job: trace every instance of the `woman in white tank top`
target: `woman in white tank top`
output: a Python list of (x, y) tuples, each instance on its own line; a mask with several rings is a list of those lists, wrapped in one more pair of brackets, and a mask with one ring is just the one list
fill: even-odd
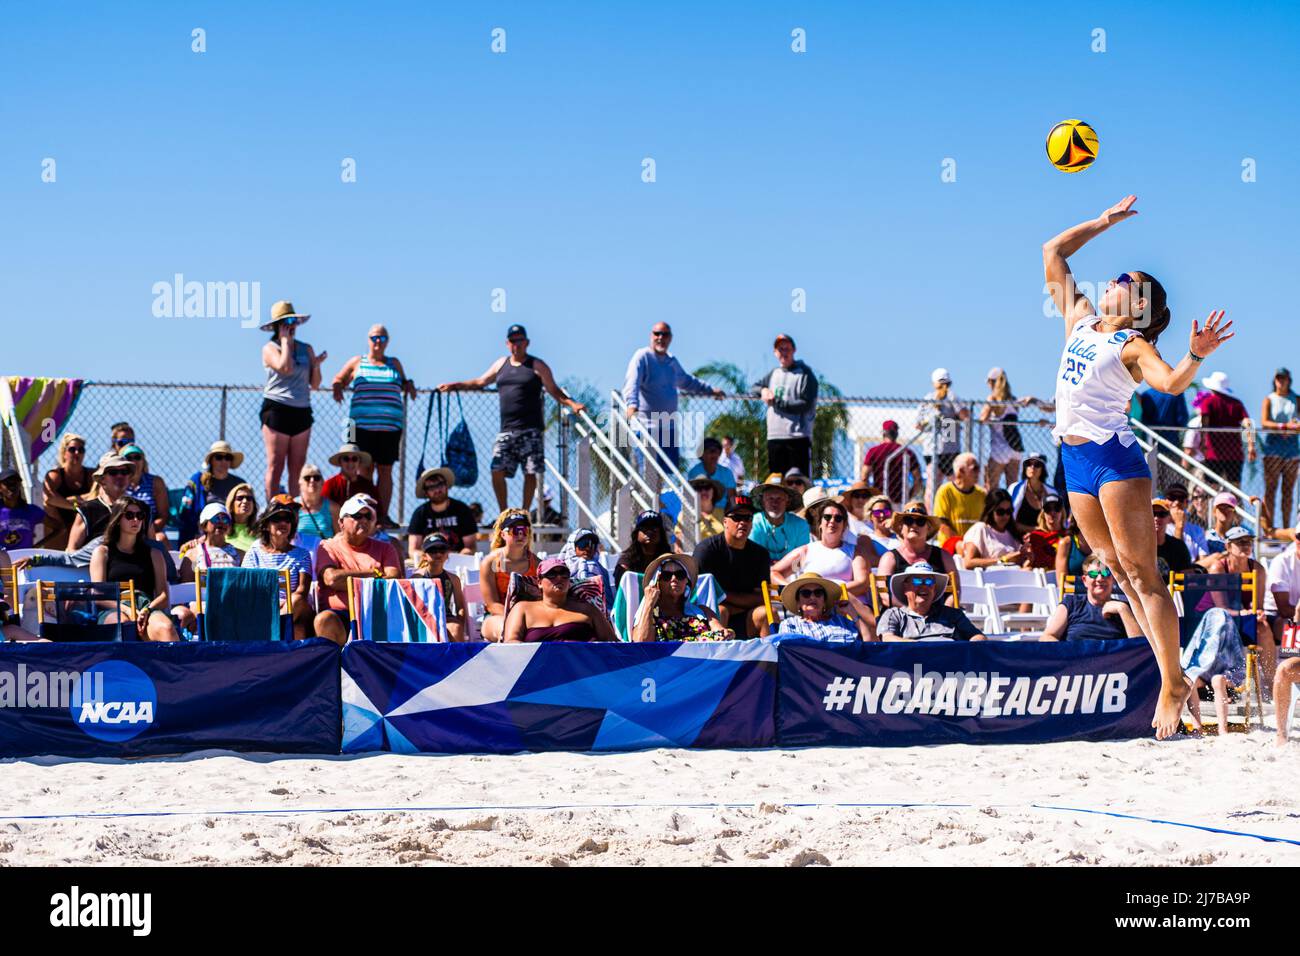
[(812, 540), (790, 552), (772, 567), (772, 579), (780, 587), (802, 574), (816, 574), (834, 581), (843, 582), (851, 593), (857, 595), (866, 591), (870, 568), (867, 557), (852, 543), (845, 540), (849, 512), (846, 506), (833, 498), (812, 507), (808, 516)]
[(1178, 621), (1173, 601), (1157, 569), (1155, 528), (1151, 513), (1151, 476), (1128, 422), (1129, 401), (1143, 379), (1154, 389), (1178, 395), (1191, 384), (1203, 359), (1233, 335), (1221, 312), (1211, 312), (1203, 328), (1193, 321), (1187, 354), (1172, 368), (1161, 357), (1154, 344), (1171, 319), (1164, 288), (1149, 273), (1125, 272), (1108, 284), (1096, 307), (1077, 288), (1066, 259), (1114, 224), (1137, 215), (1132, 194), (1094, 219), (1074, 226), (1043, 244), (1046, 287), (1064, 319), (1066, 341), (1057, 375), (1057, 424), (1052, 434), (1060, 440), (1072, 512), (1087, 542), (1100, 554), (1130, 601), (1135, 617), (1154, 649), (1163, 682), (1152, 723), (1160, 740), (1175, 733), (1190, 689), (1180, 667)]

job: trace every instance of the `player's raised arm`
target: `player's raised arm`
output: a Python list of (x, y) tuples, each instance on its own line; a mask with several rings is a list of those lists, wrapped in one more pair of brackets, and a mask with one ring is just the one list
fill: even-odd
[(1136, 201), (1136, 195), (1129, 195), (1094, 219), (1083, 222), (1057, 235), (1043, 245), (1043, 254), (1045, 282), (1054, 302), (1064, 319), (1067, 336), (1081, 317), (1095, 313), (1093, 303), (1079, 293), (1067, 260), (1090, 240), (1116, 223), (1137, 215), (1137, 211), (1131, 208)]
[(1153, 389), (1170, 394), (1181, 394), (1193, 381), (1204, 359), (1236, 333), (1229, 331), (1233, 321), (1223, 322), (1224, 310), (1210, 313), (1203, 328), (1194, 319), (1189, 341), (1188, 351), (1175, 366), (1171, 366), (1163, 360), (1154, 346), (1137, 336), (1124, 347), (1136, 353), (1136, 359), (1144, 379)]

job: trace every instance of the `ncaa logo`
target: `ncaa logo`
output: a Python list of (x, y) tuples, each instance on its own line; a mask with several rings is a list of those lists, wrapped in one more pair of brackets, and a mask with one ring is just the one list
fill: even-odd
[[(122, 661), (105, 661), (83, 672), (92, 679), (79, 682), (73, 690), (70, 709), (71, 715), (79, 727), (91, 737), (110, 742), (120, 742), (132, 739), (153, 724), (157, 703), (157, 693), (153, 682), (138, 666)], [(97, 681), (92, 675), (101, 675)]]

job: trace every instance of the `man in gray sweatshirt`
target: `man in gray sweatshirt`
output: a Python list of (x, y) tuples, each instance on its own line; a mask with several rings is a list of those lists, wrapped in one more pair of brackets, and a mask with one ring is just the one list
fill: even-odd
[(671, 327), (665, 322), (659, 322), (652, 329), (650, 346), (636, 351), (629, 362), (622, 394), (630, 416), (639, 417), (673, 464), (679, 464), (679, 450), (683, 440), (682, 430), (677, 420), (678, 392), (723, 397), (723, 391), (686, 372), (678, 360), (667, 351), (673, 337)]
[(811, 446), (819, 383), (815, 374), (804, 362), (795, 358), (796, 345), (791, 336), (783, 333), (776, 337), (773, 347), (779, 365), (752, 386), (752, 392), (763, 399), (768, 407), (766, 419), (768, 459), (768, 471), (783, 474), (793, 466), (805, 474), (811, 474)]

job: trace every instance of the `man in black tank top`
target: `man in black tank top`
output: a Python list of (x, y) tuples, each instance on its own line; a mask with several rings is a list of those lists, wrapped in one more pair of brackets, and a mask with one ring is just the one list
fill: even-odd
[(506, 480), (512, 477), (522, 463), (524, 472), (522, 509), (529, 510), (536, 489), (537, 477), (544, 469), (543, 432), (544, 427), (543, 390), (577, 414), (586, 407), (573, 400), (558, 387), (549, 366), (541, 359), (528, 354), (529, 339), (523, 326), (516, 324), (507, 330), (508, 355), (498, 359), (483, 375), (475, 379), (439, 384), (439, 392), (482, 389), (496, 383), (500, 404), (500, 430), (494, 441), (491, 466), (493, 486), (500, 510), (507, 508)]

